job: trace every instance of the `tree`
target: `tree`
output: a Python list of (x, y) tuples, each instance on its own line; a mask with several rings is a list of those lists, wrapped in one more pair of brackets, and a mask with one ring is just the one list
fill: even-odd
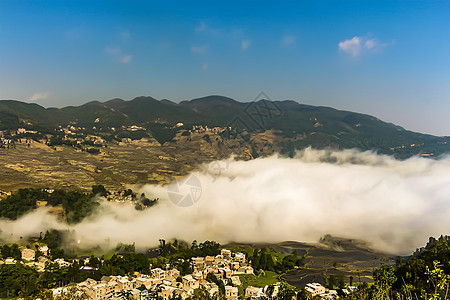
[(395, 269), (393, 266), (387, 267), (384, 264), (381, 268), (377, 269), (374, 273), (375, 285), (377, 289), (377, 296), (376, 294), (377, 299), (391, 299), (390, 294), (393, 283), (397, 280), (397, 278), (395, 274)]
[(89, 266), (94, 268), (98, 268), (102, 265), (101, 264), (100, 260), (96, 257), (92, 255), (91, 256), (89, 259)]
[(100, 184), (101, 185), (93, 185), (92, 188), (92, 194), (95, 195), (99, 195), (103, 197), (105, 197), (109, 194), (108, 193), (104, 186)]
[(12, 244), (10, 247), (10, 257), (15, 258), (13, 259), (20, 260), (21, 258), (21, 250), (20, 252), (19, 248), (17, 244)]
[(61, 246), (62, 242), (62, 232), (57, 230), (51, 229), (53, 230), (47, 231), (43, 239), (43, 243), (44, 242), (47, 244), (48, 248), (52, 250)]
[(3, 258), (7, 258), (11, 256), (11, 252), (10, 247), (6, 244), (1, 247), (1, 254)]
[(19, 296), (24, 297), (31, 296), (38, 292), (37, 284), (38, 276), (37, 271), (30, 267), (19, 264), (13, 265), (0, 265), (0, 298), (14, 298)]
[(225, 300), (225, 296), (223, 294), (215, 295), (210, 295), (209, 291), (202, 287), (202, 288), (197, 289), (195, 290), (193, 295), (189, 298), (187, 299), (192, 300)]
[(427, 282), (431, 283), (434, 289), (430, 296), (430, 299), (442, 299), (447, 299), (448, 291), (448, 287), (449, 283), (448, 283), (450, 276), (444, 273), (442, 269), (443, 265), (438, 261), (433, 261), (433, 268), (434, 269), (430, 270), (427, 265), (426, 269), (426, 273), (425, 273), (428, 277)]
[(279, 289), (277, 296), (276, 295), (275, 299), (280, 300), (291, 300), (296, 298), (297, 292), (295, 288), (291, 286), (284, 282), (282, 282)]
[(225, 286), (223, 281), (218, 279), (215, 275), (215, 274), (211, 272), (207, 274), (206, 279), (208, 281), (212, 283), (215, 283), (219, 288), (220, 294), (224, 294), (225, 292)]

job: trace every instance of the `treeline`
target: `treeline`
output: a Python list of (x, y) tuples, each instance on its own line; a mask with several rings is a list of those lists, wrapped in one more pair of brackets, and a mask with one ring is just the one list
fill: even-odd
[(206, 241), (202, 243), (198, 244), (198, 242), (194, 240), (190, 246), (186, 243), (181, 241), (175, 240), (172, 242), (167, 242), (163, 239), (159, 239), (160, 244), (158, 248), (159, 254), (164, 257), (171, 256), (176, 256), (180, 258), (188, 259), (193, 257), (206, 256), (214, 256), (220, 254), (220, 244), (214, 241)]
[(0, 265), (0, 298), (6, 298), (27, 297), (37, 295), (39, 291), (39, 287), (37, 285), (39, 279), (39, 275), (37, 271), (31, 267), (25, 266), (21, 264), (14, 264), (12, 265)]
[[(0, 218), (6, 218), (15, 220), (30, 211), (37, 208), (38, 201), (45, 201), (47, 206), (54, 206), (61, 205), (64, 209), (66, 221), (73, 224), (81, 221), (87, 216), (91, 214), (100, 204), (95, 197), (97, 195), (105, 197), (109, 194), (103, 185), (93, 185), (90, 193), (85, 193), (78, 191), (69, 191), (58, 189), (50, 192), (42, 189), (32, 188), (20, 189), (4, 199), (0, 201)], [(155, 205), (159, 199), (150, 199), (146, 198), (144, 192), (139, 197), (129, 189), (124, 191), (124, 196), (131, 196), (135, 202), (135, 209), (141, 210)]]
[(62, 206), (65, 212), (66, 220), (69, 223), (77, 223), (93, 212), (93, 211), (99, 204), (95, 197), (98, 186), (93, 186), (91, 193), (84, 193), (76, 191), (55, 190), (51, 193), (41, 189), (34, 188), (20, 189), (16, 192), (10, 195), (0, 202), (0, 217), (6, 218), (14, 220), (32, 210), (37, 208), (37, 201), (46, 201), (49, 206), (63, 205)]
[(93, 148), (85, 147), (82, 146), (106, 147), (106, 145), (101, 144), (94, 144), (93, 142), (89, 141), (84, 141), (81, 143), (77, 142), (79, 141), (70, 140), (66, 140), (61, 137), (58, 136), (50, 138), (47, 142), (46, 145), (50, 147), (60, 146), (67, 145), (65, 146), (70, 146), (76, 149), (78, 149), (82, 151), (85, 151), (91, 154), (99, 154), (100, 152), (101, 151), (97, 148)]
[(414, 254), (407, 258), (398, 257), (394, 266), (384, 266), (374, 271), (374, 284), (370, 286), (366, 284), (361, 286), (359, 292), (354, 295), (348, 297), (345, 299), (448, 299), (450, 295), (450, 237), (442, 235), (439, 239), (431, 238), (425, 247), (416, 250)]
[(156, 123), (149, 123), (147, 126), (148, 130), (150, 131), (152, 136), (162, 145), (166, 142), (171, 142), (176, 135), (176, 134), (179, 129), (168, 124)]
[(19, 189), (18, 191), (8, 196), (3, 200), (0, 201), (0, 217), (6, 218), (14, 220), (33, 209), (37, 207), (36, 203), (38, 199), (42, 198), (44, 192), (39, 189)]
[(256, 270), (268, 270), (277, 272), (281, 273), (294, 268), (295, 266), (299, 266), (303, 265), (303, 258), (298, 257), (297, 251), (294, 250), (290, 255), (283, 256), (282, 258), (278, 258), (273, 251), (266, 247), (260, 249), (255, 249), (252, 253), (248, 255), (248, 259), (252, 262), (252, 267)]
[(16, 260), (20, 260), (21, 258), (21, 252), (17, 244), (8, 245), (6, 244), (0, 247), (0, 253), (3, 258), (8, 258), (8, 257), (12, 258)]
[(197, 257), (214, 256), (220, 254), (220, 244), (214, 241), (206, 241), (202, 243), (197, 243), (197, 241), (193, 241), (191, 245), (185, 242), (176, 240), (172, 242), (168, 242), (162, 239), (161, 238), (159, 248), (156, 249), (157, 257), (151, 259), (152, 266), (164, 268), (165, 264), (170, 264), (179, 270), (182, 275), (191, 274), (193, 270), (189, 260), (193, 257)]

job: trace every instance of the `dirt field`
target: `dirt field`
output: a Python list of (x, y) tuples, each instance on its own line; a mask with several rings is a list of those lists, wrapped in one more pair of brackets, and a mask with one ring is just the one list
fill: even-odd
[(12, 149), (0, 149), (0, 191), (6, 192), (28, 187), (73, 188), (84, 190), (89, 190), (93, 184), (102, 184), (108, 188), (115, 189), (123, 188), (126, 184), (164, 183), (174, 176), (184, 175), (193, 170), (203, 163), (237, 154), (240, 159), (252, 159), (249, 147), (240, 140), (221, 141), (220, 136), (211, 134), (209, 142), (203, 139), (204, 134), (194, 134), (189, 137), (176, 136), (175, 142), (161, 145), (153, 139), (147, 139), (116, 143), (108, 143), (106, 148), (100, 148), (100, 154), (91, 154), (77, 150), (69, 146), (49, 147), (42, 142), (31, 141), (30, 145), (23, 143), (16, 143), (16, 147)]

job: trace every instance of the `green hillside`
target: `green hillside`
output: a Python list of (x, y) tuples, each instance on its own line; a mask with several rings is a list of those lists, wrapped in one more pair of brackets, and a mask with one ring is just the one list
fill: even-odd
[(174, 125), (180, 122), (186, 124), (183, 128), (187, 129), (194, 125), (230, 127), (235, 131), (245, 136), (272, 130), (280, 137), (277, 141), (283, 153), (292, 154), (295, 150), (307, 147), (324, 148), (328, 147), (340, 149), (351, 148), (358, 148), (362, 150), (375, 150), (382, 153), (394, 154), (398, 157), (408, 157), (412, 155), (431, 153), (436, 156), (450, 151), (450, 138), (422, 134), (406, 130), (394, 124), (384, 122), (373, 116), (335, 109), (328, 107), (305, 105), (291, 100), (279, 101), (263, 100), (247, 103), (221, 96), (215, 95), (201, 98), (183, 101), (178, 104), (167, 100), (157, 100), (151, 97), (138, 97), (129, 101), (114, 99), (104, 102), (94, 101), (78, 106), (72, 106), (61, 108), (45, 108), (39, 105), (10, 100), (0, 100), (0, 130), (16, 129), (22, 127), (50, 132), (56, 128), (70, 125), (77, 126), (93, 131), (106, 131), (134, 125), (148, 129), (151, 135), (169, 136), (163, 140), (168, 141), (175, 135)]

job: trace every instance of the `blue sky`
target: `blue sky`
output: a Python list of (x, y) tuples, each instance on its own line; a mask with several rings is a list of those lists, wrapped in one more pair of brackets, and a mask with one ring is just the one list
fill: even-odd
[(142, 95), (177, 101), (215, 94), (228, 96), (241, 101), (252, 101), (262, 90), (274, 100), (292, 99), (302, 103), (327, 106), (370, 114), (412, 130), (439, 135), (450, 135), (450, 1), (341, 0), (287, 1), (80, 1), (57, 0), (38, 1), (0, 0), (0, 99), (14, 99), (37, 103), (47, 107), (54, 106), (78, 105), (93, 100), (105, 101), (115, 97), (130, 99)]

